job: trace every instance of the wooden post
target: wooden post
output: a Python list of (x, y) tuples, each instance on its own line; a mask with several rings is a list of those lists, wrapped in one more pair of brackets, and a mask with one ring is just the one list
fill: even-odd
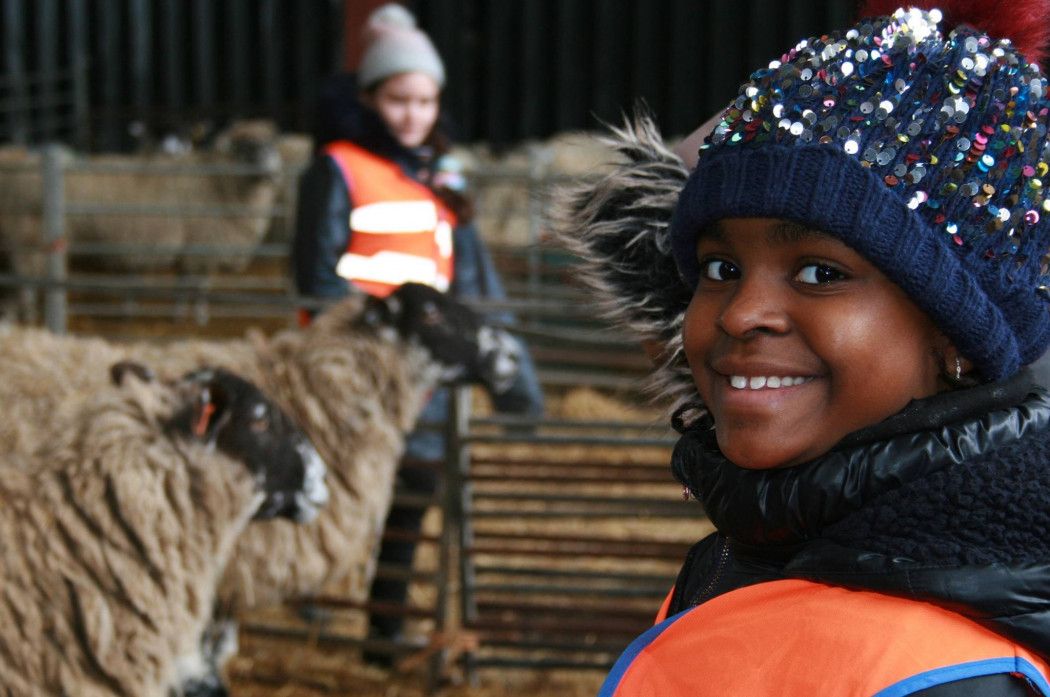
[[(463, 596), (465, 586), (462, 574), (466, 564), (464, 560), (464, 535), (470, 535), (465, 519), (464, 492), (467, 471), (469, 467), (469, 450), (466, 440), (469, 430), (469, 422), (471, 411), (471, 385), (452, 386), (446, 432), (443, 515), (439, 554), (439, 567), (435, 619), (435, 633), (446, 634), (450, 623), (450, 603), (449, 592), (456, 579), (456, 566), (454, 562), (458, 554), (460, 577), (461, 623), (469, 619), (471, 613), (462, 611), (468, 606)], [(447, 655), (446, 650), (436, 651), (430, 662), (428, 682), (428, 691), (433, 694), (439, 686)]]
[(57, 334), (65, 334), (67, 329), (67, 301), (65, 283), (67, 276), (67, 264), (65, 226), (63, 153), (60, 146), (52, 144), (46, 147), (43, 154), (43, 240), (47, 255), (45, 302), (45, 320), (47, 328)]

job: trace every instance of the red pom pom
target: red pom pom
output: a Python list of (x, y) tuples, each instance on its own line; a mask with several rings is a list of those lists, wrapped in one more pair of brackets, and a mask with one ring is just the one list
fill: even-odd
[(996, 39), (1007, 38), (1027, 60), (1041, 64), (1046, 57), (1050, 46), (1050, 0), (942, 0), (938, 2), (931, 0), (915, 0), (908, 2), (881, 0), (867, 0), (861, 5), (859, 17), (869, 17), (889, 15), (901, 7), (916, 7), (927, 10), (935, 8), (940, 9), (943, 14), (942, 30), (946, 33), (960, 24), (968, 24)]

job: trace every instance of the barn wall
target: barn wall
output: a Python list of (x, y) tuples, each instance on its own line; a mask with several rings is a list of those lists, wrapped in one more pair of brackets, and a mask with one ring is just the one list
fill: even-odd
[[(309, 130), (318, 87), (325, 77), (360, 56), (360, 22), (377, 0), (0, 0), (0, 140), (35, 143), (57, 138), (99, 151), (130, 147), (129, 123), (140, 122), (156, 132), (179, 129), (202, 120), (220, 121), (236, 116), (267, 116), (287, 129)], [(450, 78), (445, 100), (462, 140), (508, 144), (565, 130), (595, 127), (599, 119), (612, 120), (641, 97), (654, 109), (666, 134), (684, 134), (725, 103), (751, 71), (782, 52), (799, 38), (847, 24), (854, 8), (845, 0), (416, 0), (407, 2), (444, 56)]]
[(34, 144), (56, 138), (95, 150), (125, 149), (134, 143), (128, 125), (138, 121), (157, 134), (205, 121), (217, 123), (235, 116), (265, 116), (277, 120), (286, 129), (307, 130), (320, 80), (342, 65), (342, 0), (0, 0), (0, 140)]
[(855, 3), (844, 0), (419, 0), (412, 5), (445, 59), (449, 76), (446, 101), (465, 140), (488, 140), (498, 144), (544, 136), (566, 129), (593, 128), (599, 119), (614, 120), (638, 98), (644, 99), (658, 116), (664, 133), (685, 135), (727, 103), (750, 73), (783, 53), (802, 38), (849, 25)]

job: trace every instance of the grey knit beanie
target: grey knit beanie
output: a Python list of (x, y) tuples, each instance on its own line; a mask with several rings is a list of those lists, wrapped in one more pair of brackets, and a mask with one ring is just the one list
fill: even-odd
[(444, 87), (445, 75), (443, 63), (434, 46), (426, 34), (417, 28), (414, 16), (404, 7), (395, 3), (388, 3), (376, 9), (370, 16), (364, 30), (364, 39), (367, 46), (358, 69), (358, 83), (367, 90), (385, 79), (400, 73), (420, 72), (431, 77), (440, 87)]

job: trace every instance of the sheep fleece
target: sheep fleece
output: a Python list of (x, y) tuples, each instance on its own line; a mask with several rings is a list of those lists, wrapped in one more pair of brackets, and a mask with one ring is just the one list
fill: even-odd
[(423, 348), (351, 328), (362, 302), (355, 296), (330, 309), (305, 330), (288, 330), (268, 339), (254, 334), (244, 339), (214, 342), (190, 340), (163, 344), (114, 345), (95, 338), (57, 337), (39, 330), (13, 329), (0, 333), (0, 352), (13, 358), (0, 365), (0, 398), (11, 407), (6, 423), (0, 423), (0, 446), (22, 452), (39, 439), (38, 426), (73, 396), (89, 393), (107, 378), (107, 367), (118, 360), (135, 359), (163, 371), (162, 377), (176, 376), (205, 365), (225, 367), (256, 383), (297, 421), (327, 463), (331, 499), (315, 521), (304, 526), (280, 519), (251, 527), (240, 539), (220, 589), (220, 599), (235, 609), (272, 604), (286, 598), (322, 592), (364, 600), (374, 572), (379, 540), (392, 497), (395, 473), (404, 445), (404, 436), (412, 427), (440, 373)]
[(139, 383), (121, 389), (105, 388), (83, 402), (84, 412), (74, 422), (50, 420), (54, 429), (40, 429), (47, 442), (35, 456), (6, 455), (0, 467), (0, 648), (0, 695), (40, 697), (47, 695), (167, 697), (169, 687), (177, 682), (177, 660), (198, 650), (197, 641), (210, 617), (219, 576), (236, 540), (260, 502), (252, 477), (244, 465), (203, 445), (166, 437), (161, 422), (178, 404), (172, 390)]

